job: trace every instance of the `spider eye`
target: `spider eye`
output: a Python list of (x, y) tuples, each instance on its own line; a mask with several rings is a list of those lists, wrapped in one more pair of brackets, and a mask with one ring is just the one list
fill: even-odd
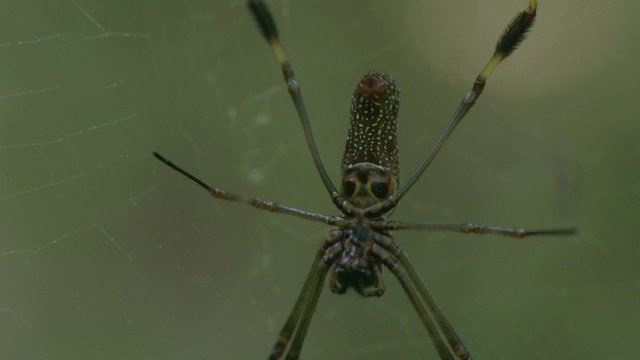
[(344, 193), (344, 194), (347, 198), (351, 198), (355, 191), (356, 187), (356, 186), (355, 182), (351, 181), (345, 181), (343, 185)]
[(389, 189), (387, 183), (381, 182), (374, 182), (371, 186), (371, 188), (373, 195), (380, 199), (386, 198), (388, 194)]

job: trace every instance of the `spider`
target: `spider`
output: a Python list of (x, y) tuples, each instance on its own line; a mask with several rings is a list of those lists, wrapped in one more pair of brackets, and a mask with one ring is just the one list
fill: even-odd
[(391, 235), (392, 230), (442, 231), (479, 234), (492, 234), (520, 238), (533, 235), (567, 235), (575, 233), (575, 229), (528, 230), (466, 223), (425, 224), (390, 221), (388, 217), (403, 197), (424, 173), (450, 135), (480, 96), (490, 75), (500, 62), (510, 55), (523, 40), (533, 24), (537, 5), (535, 0), (530, 0), (528, 8), (516, 15), (499, 38), (494, 54), (476, 79), (471, 90), (464, 98), (435, 144), (408, 180), (399, 186), (399, 172), (396, 128), (399, 108), (399, 90), (394, 80), (389, 76), (373, 71), (367, 72), (357, 85), (352, 98), (350, 122), (341, 168), (339, 190), (332, 183), (319, 156), (300, 89), (280, 42), (275, 22), (266, 4), (260, 0), (249, 0), (248, 5), (264, 37), (272, 49), (281, 67), (290, 94), (298, 114), (310, 152), (321, 179), (336, 207), (343, 213), (339, 217), (314, 213), (212, 187), (154, 151), (154, 156), (165, 164), (193, 181), (206, 190), (215, 198), (239, 202), (261, 209), (324, 223), (333, 227), (317, 251), (310, 270), (293, 308), (270, 353), (269, 359), (279, 359), (286, 353), (286, 359), (298, 359), (327, 275), (332, 293), (344, 294), (350, 287), (363, 297), (378, 297), (384, 295), (383, 265), (397, 278), (425, 328), (441, 359), (472, 359), (470, 354), (419, 277), (407, 255)]

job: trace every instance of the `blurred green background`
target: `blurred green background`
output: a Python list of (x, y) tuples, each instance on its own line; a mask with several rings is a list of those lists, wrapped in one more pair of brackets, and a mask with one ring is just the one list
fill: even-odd
[[(213, 185), (316, 212), (336, 214), (315, 170), (275, 58), (259, 34), (243, 1), (89, 0), (66, 1), (1, 1), (0, 15), (0, 358), (8, 359), (265, 359), (295, 300), (318, 245), (330, 229), (320, 224), (254, 210), (239, 204), (212, 200), (205, 192), (152, 158), (151, 151), (158, 151)], [(638, 1), (601, 2), (568, 0), (542, 2), (534, 29), (521, 48), (495, 71), (481, 99), (418, 184), (401, 203), (393, 219), (417, 222), (472, 222), (530, 228), (578, 226), (580, 235), (568, 238), (532, 238), (523, 241), (497, 237), (399, 232), (395, 234), (475, 359), (635, 359), (640, 320), (640, 247), (637, 240), (637, 218), (640, 213), (640, 127), (635, 107), (638, 76), (637, 18)], [(428, 150), (490, 56), (497, 36), (515, 13), (526, 8), (526, 1), (274, 1), (269, 2), (304, 94), (321, 155), (336, 182), (347, 128), (350, 94), (362, 74), (373, 69), (394, 75), (403, 92), (399, 137), (402, 179), (406, 179)], [(438, 356), (397, 281), (387, 272), (387, 293), (380, 299), (333, 295), (325, 288), (303, 350), (303, 359), (434, 359)]]

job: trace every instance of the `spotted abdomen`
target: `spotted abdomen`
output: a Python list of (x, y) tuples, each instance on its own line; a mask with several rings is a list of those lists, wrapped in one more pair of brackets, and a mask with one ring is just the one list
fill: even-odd
[[(365, 188), (369, 188), (369, 199), (363, 199), (362, 204), (355, 204), (364, 206), (380, 200), (394, 191), (398, 181), (399, 171), (397, 141), (397, 124), (399, 109), (400, 95), (399, 90), (394, 80), (389, 76), (370, 71), (361, 80), (353, 93), (350, 122), (341, 169), (342, 190), (344, 195), (353, 200), (352, 196), (358, 195), (358, 189), (351, 191), (355, 183), (360, 183), (362, 191), (359, 196), (366, 197)], [(381, 186), (373, 184), (366, 185), (367, 180), (361, 179), (364, 171), (368, 174), (377, 173), (381, 179), (375, 182), (384, 182), (386, 187), (385, 191), (372, 191)]]

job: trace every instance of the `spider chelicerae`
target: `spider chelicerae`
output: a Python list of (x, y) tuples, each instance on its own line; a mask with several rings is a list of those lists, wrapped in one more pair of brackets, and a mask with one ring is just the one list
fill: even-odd
[(342, 216), (331, 216), (309, 212), (272, 202), (240, 195), (210, 186), (154, 151), (154, 156), (167, 165), (192, 180), (216, 198), (248, 204), (256, 208), (321, 222), (335, 227), (324, 240), (316, 253), (310, 270), (293, 308), (268, 358), (277, 360), (286, 353), (286, 360), (298, 358), (327, 275), (329, 275), (329, 287), (333, 293), (342, 294), (351, 288), (364, 297), (382, 296), (385, 291), (382, 270), (383, 265), (397, 278), (428, 333), (441, 359), (472, 359), (470, 354), (419, 277), (407, 255), (395, 241), (390, 231), (398, 230), (443, 231), (480, 234), (493, 234), (519, 238), (534, 235), (567, 235), (575, 233), (575, 229), (529, 230), (464, 223), (434, 224), (421, 224), (392, 221), (387, 219), (402, 198), (424, 173), (450, 135), (474, 104), (483, 91), (487, 79), (500, 62), (510, 55), (523, 40), (533, 24), (537, 5), (535, 0), (530, 0), (529, 7), (515, 16), (498, 40), (494, 54), (476, 79), (470, 92), (466, 95), (437, 141), (422, 162), (406, 182), (399, 186), (397, 138), (396, 130), (399, 106), (399, 91), (395, 82), (390, 76), (371, 71), (362, 78), (353, 93), (349, 128), (342, 162), (339, 189), (330, 180), (318, 153), (301, 92), (290, 64), (280, 43), (275, 22), (266, 4), (259, 0), (249, 0), (248, 5), (263, 35), (274, 52), (279, 63), (302, 126), (311, 155), (323, 183), (336, 207), (342, 212)]

